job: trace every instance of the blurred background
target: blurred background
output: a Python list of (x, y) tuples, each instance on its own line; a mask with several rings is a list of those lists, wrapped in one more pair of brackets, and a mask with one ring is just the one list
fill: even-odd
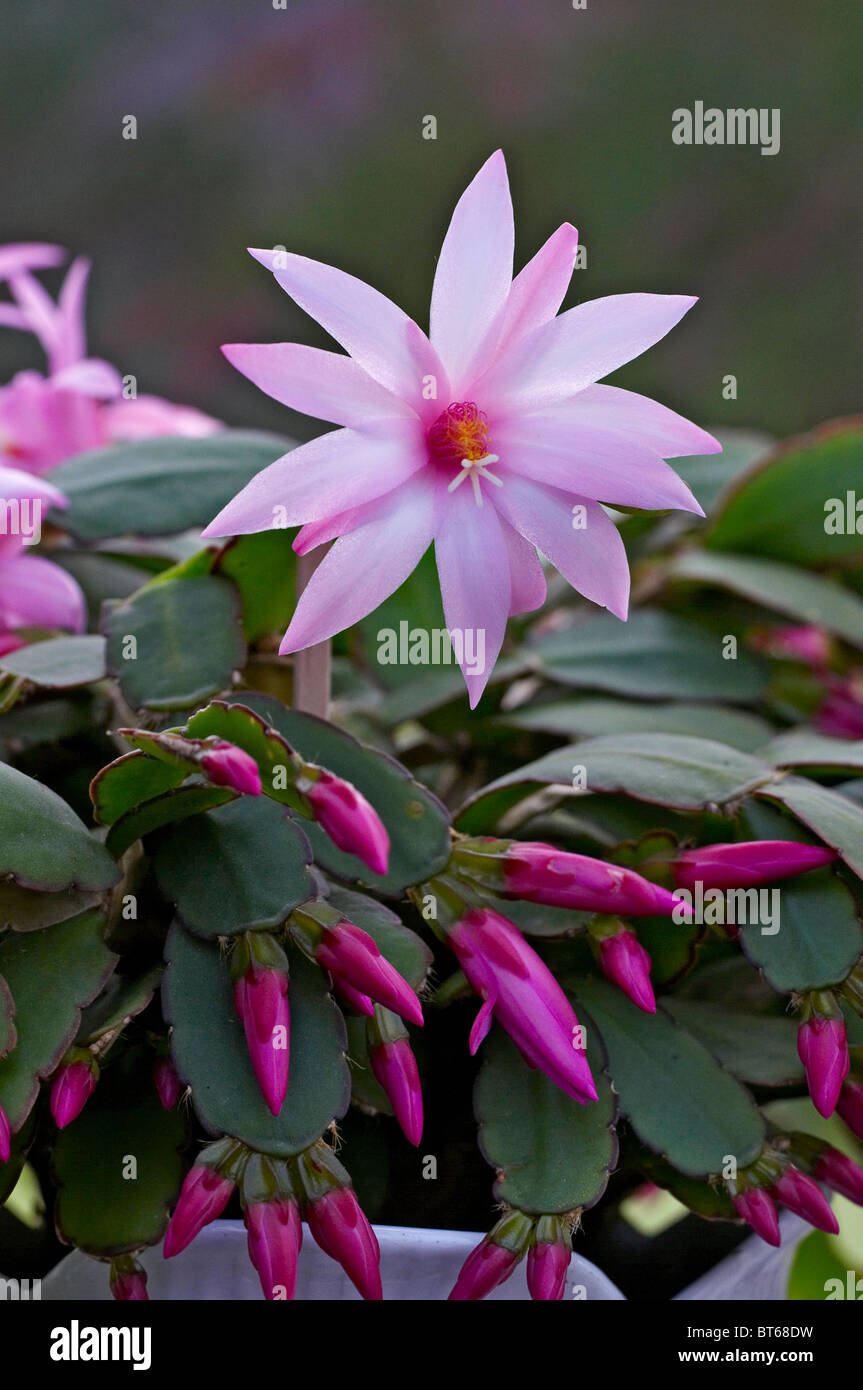
[[(194, 403), (234, 424), (275, 428), (306, 438), (318, 429), (267, 400), (226, 365), (217, 349), (223, 341), (327, 340), (244, 251), (248, 245), (284, 245), (365, 277), (426, 324), (435, 257), (455, 200), (484, 159), (499, 145), (507, 155), (514, 192), (519, 266), (563, 219), (573, 220), (588, 251), (566, 303), (632, 289), (697, 294), (702, 302), (666, 342), (617, 377), (709, 425), (749, 425), (784, 434), (859, 408), (863, 294), (863, 149), (860, 88), (863, 12), (858, 0), (815, 6), (807, 0), (726, 0), (722, 5), (676, 0), (558, 0), (287, 0), (280, 10), (269, 0), (75, 0), (44, 0), (36, 7), (0, 0), (0, 142), (0, 241), (45, 238), (92, 257), (90, 349), (138, 377), (139, 389)], [(672, 112), (701, 100), (706, 106), (780, 108), (782, 148), (772, 157), (751, 146), (676, 146), (672, 141)], [(0, 339), (0, 381), (24, 364), (40, 365), (31, 344), (5, 330)], [(722, 400), (722, 378), (737, 376), (737, 400)], [(421, 137), (426, 115), (437, 119), (437, 140)], [(123, 120), (136, 116), (138, 139), (123, 139)]]

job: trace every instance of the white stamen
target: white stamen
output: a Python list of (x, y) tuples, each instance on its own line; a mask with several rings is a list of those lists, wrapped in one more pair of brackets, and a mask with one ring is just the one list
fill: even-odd
[(492, 454), (488, 454), (477, 460), (461, 459), (461, 471), (450, 483), (447, 490), (451, 493), (455, 491), (466, 478), (470, 477), (477, 506), (482, 507), (483, 503), (480, 482), (481, 478), (499, 487), (503, 486), (503, 480), (488, 471), (488, 465), (499, 462), (499, 456)]

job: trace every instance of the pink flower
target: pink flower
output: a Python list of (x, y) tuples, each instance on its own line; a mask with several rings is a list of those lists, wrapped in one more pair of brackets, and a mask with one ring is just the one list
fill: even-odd
[(856, 740), (863, 739), (863, 679), (859, 670), (846, 677), (830, 677), (827, 682), (827, 694), (815, 716), (814, 723), (820, 732), (833, 737)]
[(165, 1110), (173, 1110), (177, 1104), (185, 1089), (169, 1057), (164, 1056), (158, 1058), (154, 1066), (153, 1078), (160, 1103)]
[(632, 870), (606, 863), (588, 856), (561, 851), (550, 845), (526, 842), (513, 844), (504, 857), (504, 890), (509, 896), (552, 906), (623, 916), (650, 915), (669, 915), (683, 906), (668, 890), (654, 884)]
[(382, 954), (370, 935), (345, 918), (336, 925), (324, 928), (314, 951), (315, 959), (321, 967), (330, 971), (339, 985), (345, 981), (349, 986), (420, 1026), (424, 1022), (421, 1007), (415, 992)]
[(836, 860), (836, 852), (825, 847), (803, 844), (793, 841), (756, 841), (750, 842), (713, 844), (680, 852), (673, 863), (674, 878), (677, 886), (691, 891), (700, 880), (704, 890), (751, 887), (802, 874)]
[(597, 940), (599, 962), (605, 976), (615, 984), (642, 1010), (649, 1013), (656, 1013), (655, 997), (650, 979), (651, 959), (633, 931), (625, 929)]
[(842, 1088), (837, 1102), (836, 1109), (844, 1122), (858, 1138), (863, 1138), (863, 1081), (856, 1079), (846, 1083)]
[(110, 1288), (113, 1298), (118, 1301), (150, 1301), (147, 1289), (147, 1275), (143, 1268), (131, 1257), (122, 1257), (112, 1262), (110, 1273)]
[(333, 1259), (341, 1265), (364, 1299), (378, 1301), (383, 1298), (379, 1265), (380, 1253), (378, 1242), (370, 1223), (360, 1207), (353, 1189), (347, 1185), (329, 1190), (309, 1203), (303, 1210), (315, 1242)]
[(4, 466), (0, 454), (0, 645), (0, 650), (9, 651), (24, 644), (14, 636), (15, 630), (30, 628), (63, 628), (78, 632), (83, 631), (86, 621), (85, 601), (78, 584), (59, 566), (44, 557), (28, 553), (29, 546), (39, 541), (44, 510), (50, 507), (66, 507), (64, 495), (50, 484), (19, 469)]
[(214, 1168), (205, 1164), (196, 1164), (190, 1169), (184, 1181), (178, 1202), (171, 1219), (164, 1239), (163, 1252), (165, 1258), (171, 1258), (187, 1247), (204, 1226), (217, 1218), (224, 1209), (234, 1190), (235, 1184), (229, 1179), (224, 1177)]
[(478, 1301), (484, 1299), (497, 1287), (508, 1279), (522, 1257), (520, 1254), (494, 1242), (487, 1235), (467, 1257), (458, 1276), (456, 1283), (448, 1296), (448, 1301)]
[(571, 1247), (563, 1242), (537, 1242), (528, 1250), (527, 1263), (527, 1276), (528, 1288), (532, 1299), (539, 1301), (558, 1301), (563, 1299), (566, 1283), (566, 1278), (571, 1258)]
[(374, 1015), (374, 1003), (367, 995), (355, 989), (342, 978), (333, 975), (333, 983), (336, 994), (342, 1002), (359, 1014), (370, 1017)]
[(99, 1072), (94, 1060), (75, 1059), (61, 1065), (54, 1078), (50, 1096), (50, 1111), (59, 1129), (64, 1128), (77, 1118), (97, 1084)]
[(382, 875), (387, 873), (390, 842), (388, 834), (376, 811), (361, 793), (350, 783), (327, 771), (322, 771), (305, 793), (311, 805), (315, 819), (337, 847), (360, 858), (374, 872)]
[(248, 753), (227, 741), (218, 738), (211, 747), (203, 753), (200, 759), (201, 768), (209, 781), (219, 786), (228, 786), (241, 793), (258, 796), (262, 793), (261, 779), (257, 763)]
[(731, 1198), (733, 1205), (738, 1215), (768, 1244), (777, 1247), (782, 1243), (776, 1206), (768, 1192), (762, 1188), (750, 1188)]
[(819, 1113), (827, 1119), (835, 1110), (843, 1082), (849, 1071), (850, 1061), (844, 1019), (837, 1017), (825, 1017), (815, 1014), (798, 1029), (798, 1053), (806, 1071), (807, 1083), (812, 1101)]
[(630, 576), (622, 540), (599, 502), (632, 507), (702, 509), (664, 458), (719, 450), (713, 437), (653, 401), (597, 382), (663, 338), (695, 301), (685, 296), (626, 294), (580, 305), (555, 318), (572, 276), (578, 233), (565, 223), (513, 281), (513, 215), (504, 157), (498, 151), (483, 166), (456, 206), (436, 267), (429, 337), (385, 296), (340, 270), (284, 251), (252, 251), (286, 291), (348, 351), (348, 357), (294, 344), (225, 346), (229, 361), (279, 402), (342, 427), (277, 460), (219, 513), (204, 535), (222, 536), (302, 523), (294, 548), (300, 553), (339, 537), (306, 587), (280, 649), (289, 653), (321, 641), (369, 614), (404, 581), (434, 541), (447, 629), (484, 633), (484, 670), (462, 660), (471, 703), (475, 706), (499, 653), (508, 616), (537, 609), (546, 597), (541, 551), (584, 596), (626, 618)]
[(115, 368), (101, 359), (87, 357), (84, 311), (89, 262), (81, 257), (72, 263), (55, 303), (31, 271), (58, 263), (63, 254), (58, 247), (19, 246), (0, 248), (0, 278), (8, 279), (14, 302), (0, 304), (0, 325), (26, 330), (37, 336), (47, 356), (48, 376), (30, 369), (17, 374), (0, 392), (0, 461), (40, 474), (78, 453), (106, 446), (115, 441), (163, 435), (205, 436), (221, 428), (220, 423), (198, 411), (149, 396), (124, 399), (123, 380)]
[(298, 1205), (295, 1200), (274, 1200), (249, 1204), (244, 1210), (244, 1220), (247, 1230), (249, 1256), (259, 1276), (265, 1300), (292, 1300), (295, 1293), (299, 1255), (302, 1242), (302, 1228)]
[(818, 1229), (833, 1234), (838, 1234), (839, 1224), (816, 1182), (806, 1174), (790, 1166), (773, 1185), (771, 1189), (773, 1197), (789, 1209)]
[(822, 1152), (814, 1166), (814, 1175), (817, 1180), (824, 1183), (855, 1204), (863, 1205), (863, 1169), (839, 1150), (829, 1147)]
[(582, 1105), (598, 1097), (581, 1043), (581, 1030), (569, 1001), (547, 967), (513, 924), (491, 909), (471, 909), (448, 933), (447, 939), (472, 987), (484, 1000), (470, 1034), (470, 1050), (473, 1055), (488, 1032), (493, 1015), (511, 1038), (528, 1064), (543, 1071), (561, 1089)]
[(411, 1144), (418, 1145), (422, 1136), (423, 1122), (423, 1099), (417, 1064), (405, 1030), (401, 1028), (402, 1036), (388, 1037), (372, 1025), (368, 1025), (370, 1030), (368, 1054), (372, 1072), (389, 1099), (401, 1128)]
[(253, 963), (234, 983), (234, 1001), (237, 1014), (243, 1022), (247, 1046), (256, 1078), (269, 1109), (275, 1116), (280, 1113), (286, 1094), (289, 1076), (289, 1029), (288, 976), (284, 971), (259, 967)]

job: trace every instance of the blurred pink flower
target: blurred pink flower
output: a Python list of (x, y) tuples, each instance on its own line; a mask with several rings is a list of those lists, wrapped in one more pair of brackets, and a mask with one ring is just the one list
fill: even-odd
[(620, 534), (599, 503), (654, 509), (678, 508), (702, 514), (700, 506), (664, 458), (717, 451), (721, 446), (704, 431), (646, 397), (595, 383), (663, 338), (695, 301), (687, 296), (628, 294), (591, 301), (556, 316), (573, 271), (578, 233), (565, 223), (513, 280), (513, 215), (504, 157), (498, 151), (483, 166), (456, 206), (439, 258), (432, 293), (429, 337), (384, 295), (335, 268), (283, 251), (252, 251), (285, 290), (349, 352), (348, 357), (296, 344), (228, 345), (225, 356), (252, 381), (283, 404), (343, 427), (296, 449), (263, 471), (217, 516), (204, 535), (219, 536), (303, 524), (294, 548), (300, 553), (339, 537), (303, 592), (280, 650), (289, 653), (323, 640), (369, 614), (404, 581), (434, 540), (447, 628), (484, 633), (485, 668), (461, 661), (472, 706), (477, 702), (498, 656), (508, 616), (537, 609), (546, 597), (539, 551), (586, 597), (625, 619), (629, 592), (629, 567)]
[(13, 301), (0, 303), (0, 325), (29, 331), (39, 339), (47, 357), (48, 375), (30, 369), (19, 373), (0, 390), (0, 462), (41, 474), (69, 457), (113, 442), (162, 435), (203, 436), (222, 428), (219, 422), (193, 408), (178, 406), (154, 396), (123, 397), (123, 380), (117, 370), (105, 361), (87, 356), (84, 311), (89, 262), (81, 257), (72, 263), (55, 303), (32, 271), (57, 264), (64, 254), (58, 247), (34, 245), (0, 246), (0, 279), (8, 280)]
[(59, 566), (44, 557), (26, 553), (28, 541), (34, 544), (39, 538), (43, 508), (50, 506), (63, 508), (67, 505), (65, 497), (49, 483), (20, 470), (6, 467), (0, 461), (0, 655), (25, 644), (13, 634), (23, 628), (68, 629), (74, 632), (83, 631), (87, 619), (84, 597), (76, 581)]

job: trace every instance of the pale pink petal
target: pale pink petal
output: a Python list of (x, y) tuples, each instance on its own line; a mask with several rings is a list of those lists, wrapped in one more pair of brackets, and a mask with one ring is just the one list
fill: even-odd
[(549, 238), (540, 250), (513, 281), (504, 313), (501, 331), (496, 350), (499, 355), (519, 339), (555, 317), (566, 294), (574, 267), (577, 248), (578, 232), (566, 222)]
[(0, 568), (0, 626), (10, 629), (35, 627), (44, 628), (63, 628), (78, 632), (83, 631), (86, 623), (86, 608), (83, 595), (75, 580), (57, 565), (40, 556), (22, 555), (12, 559), (4, 559)]
[(48, 268), (58, 265), (65, 259), (66, 253), (62, 247), (44, 243), (19, 243), (0, 246), (0, 279), (7, 279), (18, 273)]
[(542, 565), (534, 546), (527, 541), (507, 522), (501, 517), (501, 526), (508, 553), (511, 581), (510, 617), (529, 612), (542, 607), (547, 595), (547, 585)]
[(107, 407), (105, 413), (109, 438), (116, 441), (127, 441), (164, 436), (189, 437), (206, 437), (225, 428), (222, 422), (193, 407), (176, 404), (152, 395), (142, 395), (134, 398), (122, 399)]
[(411, 319), (389, 299), (359, 279), (326, 264), (286, 252), (252, 249), (251, 254), (273, 272), (277, 281), (296, 302), (325, 328), (377, 382), (427, 415), (429, 411), (423, 393), (428, 378), (433, 380), (438, 398), (442, 399), (448, 391), (447, 377), (438, 357), (425, 335)]
[(340, 425), (357, 427), (390, 416), (405, 416), (412, 413), (410, 406), (382, 386), (350, 357), (294, 343), (230, 344), (222, 347), (222, 351), (229, 362), (257, 386), (280, 403), (305, 414)]
[(551, 413), (540, 413), (504, 423), (496, 427), (494, 445), (501, 458), (500, 472), (512, 472), (550, 486), (606, 503), (654, 510), (677, 508), (703, 515), (703, 511), (689, 489), (672, 468), (654, 453), (627, 438), (585, 425), (558, 419)]
[(688, 296), (631, 293), (606, 297), (580, 304), (521, 338), (496, 360), (474, 391), (482, 409), (501, 418), (540, 409), (571, 397), (645, 351), (668, 332), (697, 300)]
[(111, 400), (120, 395), (122, 391), (122, 379), (115, 367), (100, 359), (91, 358), (74, 361), (51, 376), (51, 384), (57, 389), (78, 392), (96, 399)]
[(664, 458), (720, 453), (723, 446), (712, 435), (655, 400), (625, 389), (604, 385), (591, 385), (569, 400), (553, 407), (554, 418), (608, 430), (626, 437)]
[(417, 419), (393, 420), (358, 431), (345, 429), (329, 432), (281, 457), (251, 480), (202, 533), (205, 538), (248, 533), (320, 520), (383, 495), (402, 483), (427, 463), (424, 435)]
[(0, 326), (29, 331), (29, 322), (24, 311), (12, 304), (4, 302), (0, 304)]
[(12, 499), (19, 498), (38, 499), (47, 506), (65, 508), (69, 504), (61, 491), (45, 480), (37, 477), (29, 472), (0, 464), (0, 502), (8, 502)]
[(616, 527), (597, 503), (557, 491), (517, 477), (508, 477), (495, 498), (496, 505), (510, 523), (554, 565), (568, 582), (589, 600), (607, 608), (619, 618), (626, 619), (629, 593), (629, 568), (624, 546)]
[(412, 572), (431, 543), (434, 528), (435, 492), (425, 473), (401, 487), (382, 500), (373, 517), (350, 534), (336, 541), (315, 571), (302, 594), (279, 652), (292, 652), (324, 640), (354, 624), (378, 607)]
[(469, 481), (451, 494), (442, 489), (439, 519), (435, 535), (435, 552), (447, 629), (452, 634), (455, 629), (460, 633), (462, 650), (452, 641), (466, 681), (471, 709), (475, 706), (485, 687), (502, 645), (511, 601), (510, 563), (501, 523), (494, 504), (501, 489), (495, 489), (494, 499), (489, 498), (491, 487), (482, 483), (484, 497), (483, 506), (478, 507)]
[(60, 318), (56, 304), (41, 284), (28, 272), (10, 275), (10, 288), (17, 304), (24, 314), (30, 331), (38, 337), (52, 369), (62, 365), (57, 358), (61, 335), (60, 328)]
[(487, 160), (459, 200), (446, 233), (436, 269), (431, 300), (430, 338), (448, 371), (454, 397), (459, 398), (459, 392), (485, 362), (490, 339), (496, 340), (512, 279), (514, 236), (513, 214), (505, 161), (501, 150)]
[(58, 297), (59, 323), (59, 337), (56, 352), (56, 360), (53, 364), (54, 371), (78, 361), (86, 355), (85, 305), (87, 284), (90, 271), (90, 261), (80, 256), (71, 265), (66, 275)]
[(348, 534), (374, 517), (380, 511), (381, 499), (377, 497), (371, 501), (343, 512), (336, 513), (327, 518), (303, 525), (295, 537), (292, 547), (297, 555), (302, 555), (340, 536)]

